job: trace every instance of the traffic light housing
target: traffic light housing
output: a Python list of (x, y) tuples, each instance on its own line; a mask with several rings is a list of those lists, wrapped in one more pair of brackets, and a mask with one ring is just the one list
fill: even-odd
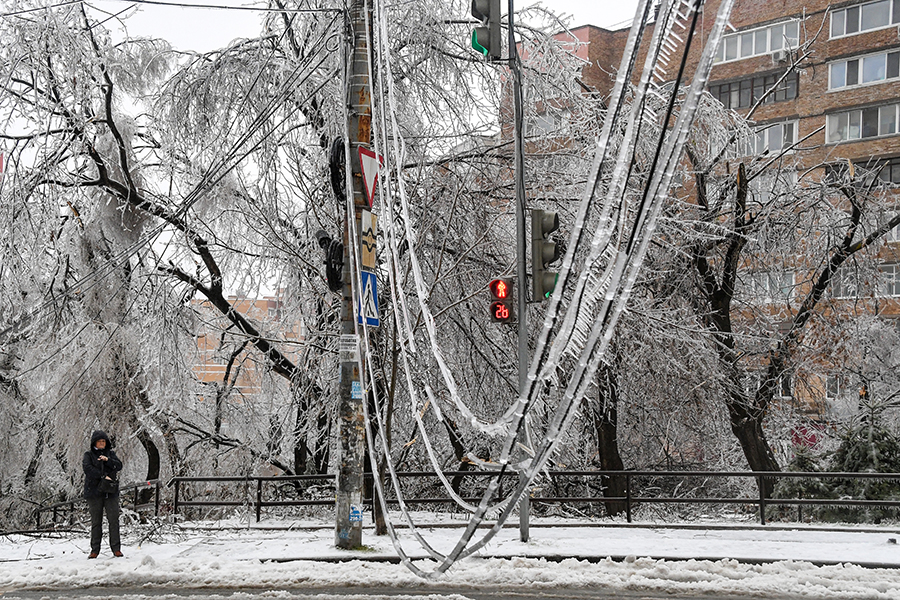
[(560, 227), (557, 212), (536, 209), (532, 209), (532, 288), (534, 301), (542, 301), (550, 297), (555, 287), (558, 276), (557, 272), (547, 270), (547, 266), (560, 258), (560, 250), (557, 243), (549, 239), (549, 235)]
[(513, 304), (512, 285), (509, 279), (501, 278), (491, 280), (489, 287), (492, 301), (489, 308), (490, 317), (492, 322), (507, 323), (512, 322), (513, 314)]
[(326, 279), (329, 290), (333, 292), (341, 292), (343, 284), (342, 277), (344, 247), (341, 241), (333, 239), (323, 230), (319, 230), (316, 234), (318, 243), (325, 253)]
[(473, 48), (481, 53), (490, 60), (495, 60), (501, 57), (500, 5), (500, 0), (471, 0), (471, 13), (473, 17), (481, 22), (483, 26), (472, 29), (471, 44)]

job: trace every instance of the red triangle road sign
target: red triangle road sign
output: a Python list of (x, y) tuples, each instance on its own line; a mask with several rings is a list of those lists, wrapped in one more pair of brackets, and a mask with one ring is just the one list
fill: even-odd
[(359, 160), (367, 202), (370, 209), (374, 203), (374, 195), (380, 170), (384, 162), (382, 157), (378, 155), (373, 151), (359, 146)]

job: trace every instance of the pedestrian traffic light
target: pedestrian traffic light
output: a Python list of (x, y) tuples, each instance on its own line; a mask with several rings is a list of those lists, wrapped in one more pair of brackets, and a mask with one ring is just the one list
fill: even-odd
[(549, 235), (558, 229), (559, 225), (558, 215), (556, 212), (537, 209), (532, 209), (532, 279), (533, 301), (542, 301), (550, 297), (555, 287), (558, 276), (557, 272), (546, 270), (548, 265), (560, 258), (560, 251), (557, 243), (549, 239)]
[(490, 317), (493, 322), (507, 323), (511, 321), (513, 317), (512, 302), (512, 288), (510, 280), (502, 278), (493, 279), (489, 284), (492, 300), (490, 307)]
[(490, 60), (500, 59), (501, 53), (500, 8), (500, 0), (472, 0), (471, 7), (471, 15), (482, 23), (482, 27), (477, 27), (472, 31), (471, 42), (472, 47)]

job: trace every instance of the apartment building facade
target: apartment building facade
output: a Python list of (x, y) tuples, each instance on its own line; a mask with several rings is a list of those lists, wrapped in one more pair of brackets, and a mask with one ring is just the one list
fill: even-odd
[[(198, 316), (196, 332), (197, 354), (193, 361), (193, 370), (199, 382), (231, 387), (234, 391), (235, 400), (240, 401), (241, 396), (259, 394), (262, 389), (259, 373), (269, 371), (263, 358), (230, 327), (230, 322), (206, 300), (194, 300), (192, 303)], [(286, 314), (280, 290), (276, 295), (254, 298), (229, 296), (228, 300), (236, 311), (252, 322), (264, 336), (279, 344), (279, 349), (290, 359), (296, 359), (300, 353), (300, 345), (304, 338), (301, 321), (294, 315)]]

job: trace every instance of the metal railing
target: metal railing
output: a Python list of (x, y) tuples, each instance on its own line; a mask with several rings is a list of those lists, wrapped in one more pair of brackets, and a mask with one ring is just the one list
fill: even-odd
[[(802, 520), (802, 508), (810, 506), (868, 507), (900, 508), (900, 500), (880, 500), (849, 498), (775, 498), (766, 496), (765, 490), (770, 488), (768, 483), (787, 478), (826, 479), (847, 479), (900, 480), (900, 473), (791, 472), (662, 471), (548, 471), (551, 482), (567, 478), (595, 480), (594, 489), (599, 491), (603, 478), (624, 480), (624, 496), (606, 496), (601, 494), (579, 495), (530, 495), (531, 504), (600, 504), (608, 507), (623, 504), (627, 522), (632, 523), (634, 506), (644, 504), (706, 504), (755, 506), (761, 524), (767, 524), (766, 509), (770, 506), (796, 506), (798, 513), (798, 520)], [(256, 521), (260, 521), (263, 509), (271, 507), (332, 506), (335, 500), (319, 498), (271, 500), (266, 493), (269, 483), (292, 484), (302, 493), (305, 481), (334, 481), (334, 474), (321, 475), (249, 477), (177, 477), (170, 482), (174, 487), (173, 511), (178, 514), (180, 509), (190, 507), (196, 508), (251, 506), (255, 509)], [(679, 479), (683, 482), (690, 479), (751, 479), (755, 481), (757, 494), (751, 496), (732, 497), (664, 494), (651, 495), (647, 494), (648, 485), (637, 485), (635, 480), (642, 479)], [(230, 500), (211, 498), (208, 489), (203, 500), (185, 499), (185, 485), (195, 483), (217, 483), (244, 482), (243, 500)], [(454, 504), (448, 496), (408, 496), (404, 493), (404, 502), (409, 505), (436, 504)], [(491, 478), (499, 475), (495, 471), (447, 471), (442, 474), (448, 478)], [(418, 478), (438, 478), (434, 472), (400, 472), (397, 476), (403, 479)], [(480, 495), (463, 498), (470, 502), (480, 502)], [(508, 470), (502, 476), (517, 478), (517, 473)], [(397, 504), (398, 500), (394, 497), (385, 499), (388, 504)], [(373, 498), (367, 498), (364, 503), (371, 504)], [(497, 495), (502, 497), (502, 485)]]
[[(319, 475), (282, 476), (213, 477), (179, 477), (173, 478), (170, 484), (174, 487), (173, 500), (173, 512), (179, 515), (179, 509), (187, 507), (231, 507), (251, 505), (255, 507), (256, 522), (260, 522), (262, 509), (268, 507), (323, 506), (334, 505), (334, 499), (311, 499), (263, 500), (264, 482), (275, 482), (281, 484), (288, 484), (312, 481), (334, 480), (335, 476), (331, 474), (321, 474)], [(245, 486), (244, 500), (186, 500), (182, 498), (184, 483), (212, 483), (243, 482)], [(251, 491), (255, 491), (255, 498), (251, 498)]]
[[(133, 493), (131, 500), (132, 507), (135, 511), (146, 510), (152, 507), (154, 516), (158, 516), (160, 508), (160, 480), (153, 480), (131, 483), (120, 486), (120, 498), (126, 499), (127, 496)], [(82, 497), (39, 507), (35, 511), (35, 521), (37, 530), (42, 528), (42, 515), (48, 514), (50, 518), (49, 523), (45, 522), (44, 527), (55, 527), (58, 523), (61, 516), (68, 525), (74, 525), (76, 508), (87, 501)], [(148, 502), (141, 502), (141, 498), (145, 495), (148, 490), (152, 490), (152, 496)]]

